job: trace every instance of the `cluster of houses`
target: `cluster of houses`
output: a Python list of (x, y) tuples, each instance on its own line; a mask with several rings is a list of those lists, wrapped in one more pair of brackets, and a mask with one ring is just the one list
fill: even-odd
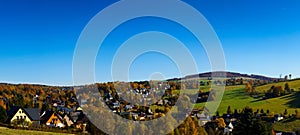
[(8, 124), (26, 127), (32, 126), (33, 127), (45, 126), (48, 127), (62, 128), (71, 127), (83, 130), (85, 130), (86, 126), (87, 126), (88, 120), (84, 114), (83, 113), (81, 108), (80, 107), (76, 108), (76, 110), (68, 113), (60, 111), (54, 111), (50, 110), (42, 111), (40, 109), (36, 108), (24, 108), (17, 106), (13, 106), (7, 113), (8, 118), (7, 121)]
[[(209, 111), (205, 108), (202, 110), (195, 109), (191, 111), (189, 115), (193, 118), (194, 117), (195, 117), (199, 120), (199, 124), (206, 129), (210, 127), (215, 127), (210, 125), (215, 124), (216, 124), (218, 119), (222, 118), (224, 121), (224, 122), (226, 125), (223, 130), (223, 133), (227, 135), (232, 134), (234, 128), (235, 128), (238, 121), (241, 117), (242, 116), (238, 113), (230, 114), (224, 114), (221, 116), (210, 116), (207, 114)], [(261, 118), (261, 120), (272, 123), (275, 123), (285, 119), (285, 118), (283, 115), (279, 114), (277, 114), (272, 117), (268, 116), (265, 114), (261, 114), (255, 113), (255, 117), (260, 118)], [(278, 135), (296, 135), (296, 133), (294, 132), (278, 132), (278, 133), (274, 131), (275, 134)], [(206, 112), (206, 113), (202, 113), (202, 112)]]
[[(25, 127), (31, 126), (36, 127), (42, 126), (49, 127), (62, 128), (71, 127), (82, 130), (85, 130), (87, 125), (89, 122), (88, 118), (84, 115), (81, 107), (70, 108), (66, 107), (66, 103), (59, 100), (53, 100), (49, 94), (45, 100), (45, 104), (52, 104), (50, 105), (56, 109), (41, 110), (37, 108), (24, 108), (16, 106), (11, 107), (7, 112), (8, 117), (7, 122), (8, 124), (17, 125)], [(123, 93), (118, 93), (117, 96), (107, 91), (104, 95), (103, 99), (113, 112), (127, 118), (131, 118), (137, 121), (145, 121), (150, 120), (155, 118), (155, 113), (161, 113), (157, 110), (151, 110), (150, 107), (141, 106), (128, 103), (118, 96)], [(215, 123), (217, 119), (222, 118), (226, 126), (223, 132), (227, 134), (231, 134), (236, 124), (236, 123), (240, 117), (239, 113), (231, 114), (225, 114), (222, 116), (209, 116), (209, 110), (203, 107), (203, 110), (193, 110), (187, 114), (192, 117), (196, 117), (200, 123), (203, 127), (210, 126), (211, 123)], [(162, 89), (167, 90), (171, 88), (171, 86), (167, 84), (159, 84), (159, 86), (155, 88), (150, 89), (142, 88), (132, 89), (128, 89), (127, 93), (133, 93), (136, 95), (141, 95), (142, 99), (141, 102), (148, 101), (147, 99), (151, 99), (149, 94), (157, 94)], [(176, 98), (174, 98), (170, 95), (157, 101), (154, 105), (161, 106), (172, 106), (176, 103)], [(204, 92), (199, 94), (196, 102), (206, 102), (210, 92)], [(285, 118), (280, 115), (274, 115), (273, 122), (277, 122)], [(88, 100), (83, 98), (80, 97), (78, 100), (82, 105), (88, 102)], [(38, 104), (39, 98), (37, 94), (33, 99), (34, 104)], [(76, 96), (69, 99), (72, 102), (70, 103), (77, 102)], [(256, 114), (256, 117), (265, 117), (262, 115)], [(99, 96), (98, 90), (96, 91), (95, 96)], [(207, 113), (201, 113), (202, 111)]]
[(132, 117), (133, 120), (140, 121), (153, 119), (153, 113), (149, 107), (144, 107), (145, 111), (140, 111), (139, 106), (129, 103), (125, 104), (125, 103), (122, 99), (121, 101), (111, 100), (107, 100), (106, 103), (114, 113), (118, 114), (123, 117), (127, 118)]

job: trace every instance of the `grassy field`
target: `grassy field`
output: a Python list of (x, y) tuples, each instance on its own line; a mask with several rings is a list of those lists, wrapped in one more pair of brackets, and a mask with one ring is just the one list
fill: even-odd
[(69, 134), (59, 133), (47, 132), (37, 131), (21, 130), (15, 129), (11, 129), (4, 127), (0, 127), (0, 134), (3, 135), (71, 135)]
[(257, 87), (256, 88), (257, 91), (259, 92), (263, 92), (264, 90), (266, 91), (270, 89), (272, 85), (278, 86), (282, 86), (284, 89), (285, 83), (288, 83), (290, 87), (291, 88), (295, 90), (299, 90), (300, 86), (300, 80), (291, 80), (293, 81), (284, 82), (274, 83), (261, 86)]
[[(240, 110), (247, 106), (251, 107), (255, 111), (258, 109), (264, 109), (265, 113), (268, 109), (270, 112), (279, 113), (283, 113), (286, 108), (290, 114), (294, 114), (294, 113), (296, 109), (300, 109), (300, 91), (296, 91), (296, 93), (291, 94), (280, 97), (264, 100), (257, 98), (250, 97), (250, 96), (244, 93), (244, 90), (245, 86), (243, 85), (239, 85), (237, 86), (230, 86), (226, 87), (223, 98), (218, 110), (221, 114), (226, 112), (228, 105), (229, 107), (230, 105), (233, 112), (235, 108), (236, 109)], [(270, 84), (262, 86), (257, 87), (256, 90), (260, 91), (260, 92), (269, 90), (272, 85), (280, 86), (280, 85), (284, 87), (285, 83), (286, 82), (279, 82), (281, 83)], [(296, 81), (292, 81), (288, 82), (291, 88), (298, 90), (300, 87), (300, 80), (294, 80)], [(206, 104), (204, 103), (200, 103), (195, 105), (195, 108), (201, 108)]]

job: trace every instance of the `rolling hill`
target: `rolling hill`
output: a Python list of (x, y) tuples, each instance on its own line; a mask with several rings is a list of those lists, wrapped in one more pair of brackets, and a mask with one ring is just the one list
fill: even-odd
[[(276, 86), (283, 86), (284, 88), (285, 83), (289, 83), (290, 87), (295, 90), (295, 92), (291, 94), (275, 98), (267, 99), (263, 100), (259, 98), (252, 97), (245, 93), (245, 86), (243, 85), (230, 86), (226, 86), (226, 89), (224, 93), (223, 98), (220, 105), (218, 110), (221, 114), (226, 112), (227, 111), (227, 107), (230, 106), (233, 110), (236, 109), (240, 110), (247, 106), (248, 106), (254, 109), (252, 110), (263, 109), (265, 111), (269, 110), (270, 112), (274, 112), (275, 114), (279, 114), (284, 112), (286, 108), (290, 114), (294, 113), (296, 109), (300, 110), (300, 80), (293, 80), (285, 82), (273, 83), (256, 87), (256, 90), (260, 92), (266, 91), (270, 89), (273, 85)], [(204, 103), (195, 104), (196, 109), (197, 108), (201, 108), (206, 104)]]
[(212, 75), (217, 78), (220, 77), (222, 77), (226, 76), (228, 78), (241, 78), (254, 79), (268, 81), (272, 81), (280, 79), (281, 78), (276, 78), (268, 77), (260, 75), (250, 74), (252, 75), (238, 73), (234, 72), (217, 71), (215, 72), (209, 72), (197, 74), (191, 75), (186, 76), (182, 78), (176, 78), (170, 79), (168, 80), (173, 80), (188, 79), (205, 78), (211, 78), (212, 76)]

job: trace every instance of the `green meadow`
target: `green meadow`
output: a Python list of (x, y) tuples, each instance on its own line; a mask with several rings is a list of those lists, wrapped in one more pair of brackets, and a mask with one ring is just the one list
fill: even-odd
[(72, 134), (60, 133), (49, 132), (37, 131), (24, 130), (16, 129), (11, 129), (4, 127), (0, 127), (0, 134), (3, 135), (70, 135)]
[[(247, 106), (251, 107), (255, 111), (258, 109), (262, 109), (266, 112), (268, 110), (277, 114), (283, 113), (286, 108), (290, 114), (294, 114), (296, 109), (300, 109), (300, 90), (299, 92), (300, 84), (300, 80), (294, 80), (292, 81), (288, 81), (290, 88), (294, 89), (295, 93), (275, 98), (263, 100), (260, 98), (255, 98), (248, 95), (244, 92), (245, 90), (245, 86), (243, 85), (231, 86), (227, 86), (218, 110), (220, 114), (226, 113), (228, 106), (231, 106), (232, 111), (234, 111), (234, 109), (242, 110), (243, 108)], [(286, 82), (282, 82), (278, 83), (274, 83), (256, 87), (256, 90), (261, 93), (263, 93), (263, 91), (268, 91), (273, 85), (278, 86), (282, 86), (284, 89), (284, 86)], [(195, 108), (201, 108), (206, 104), (204, 103), (199, 103), (194, 105)]]

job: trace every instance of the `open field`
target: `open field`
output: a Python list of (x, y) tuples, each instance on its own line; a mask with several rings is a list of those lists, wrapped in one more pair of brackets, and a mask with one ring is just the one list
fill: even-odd
[(35, 131), (23, 130), (15, 129), (11, 129), (4, 127), (0, 127), (0, 134), (3, 135), (70, 135), (72, 134), (56, 133), (51, 132)]
[(285, 84), (288, 83), (291, 89), (298, 90), (299, 90), (300, 86), (300, 80), (291, 80), (293, 81), (281, 82), (277, 83), (273, 83), (261, 86), (256, 87), (256, 91), (261, 92), (265, 91), (264, 90), (266, 91), (270, 89), (272, 85), (278, 86), (282, 86), (284, 89)]
[[(226, 112), (228, 105), (229, 107), (230, 105), (233, 112), (235, 108), (236, 109), (240, 110), (247, 106), (251, 107), (255, 111), (258, 109), (264, 109), (265, 113), (268, 109), (270, 112), (279, 113), (283, 113), (286, 108), (290, 114), (294, 114), (294, 113), (297, 108), (300, 109), (300, 91), (296, 91), (296, 92), (292, 94), (279, 97), (265, 100), (263, 100), (256, 98), (251, 97), (248, 95), (244, 93), (244, 87), (246, 86), (240, 85), (236, 86), (230, 86), (226, 87), (223, 98), (218, 110), (221, 114)], [(280, 86), (278, 85), (280, 85), (284, 87), (285, 82), (281, 82), (279, 83), (270, 84), (266, 85), (257, 87), (256, 89), (261, 92), (265, 90), (265, 91), (269, 90), (272, 85)], [(291, 88), (298, 90), (299, 87), (300, 89), (300, 80), (293, 80), (295, 81), (290, 81), (288, 82)], [(200, 103), (195, 105), (195, 108), (201, 108), (206, 104), (204, 103)]]

